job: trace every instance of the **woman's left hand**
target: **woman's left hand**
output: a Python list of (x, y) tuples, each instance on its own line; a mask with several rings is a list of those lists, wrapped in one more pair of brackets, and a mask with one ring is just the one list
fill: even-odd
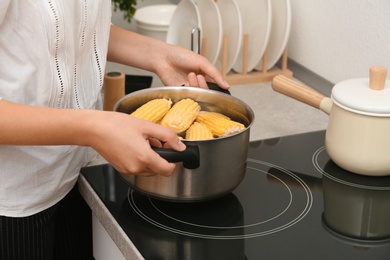
[(112, 24), (111, 28), (107, 60), (153, 72), (159, 76), (164, 85), (174, 86), (181, 85), (208, 88), (206, 81), (215, 83), (224, 89), (229, 89), (229, 85), (224, 79), (219, 70), (214, 66), (204, 57), (186, 48), (169, 44), (165, 42), (129, 31), (125, 30)]
[(208, 88), (207, 81), (214, 82), (222, 88), (229, 89), (229, 84), (224, 79), (222, 75), (217, 68), (210, 63), (206, 58), (187, 49), (178, 46), (168, 45), (165, 59), (162, 59), (164, 62), (158, 64), (156, 68), (156, 73), (165, 85), (181, 85), (205, 88)]

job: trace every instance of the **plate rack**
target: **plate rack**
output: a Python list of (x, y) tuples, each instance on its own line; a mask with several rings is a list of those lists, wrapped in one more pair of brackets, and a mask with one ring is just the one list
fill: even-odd
[[(221, 62), (222, 66), (221, 71), (222, 74), (226, 80), (230, 85), (235, 85), (256, 83), (263, 82), (272, 81), (273, 77), (279, 74), (281, 74), (287, 77), (292, 78), (293, 74), (287, 67), (288, 54), (288, 50), (287, 45), (284, 50), (281, 57), (281, 69), (275, 66), (268, 70), (266, 69), (267, 59), (267, 49), (264, 53), (262, 59), (262, 71), (253, 71), (247, 72), (248, 52), (249, 39), (249, 35), (245, 34), (243, 37), (243, 42), (242, 46), (243, 50), (243, 65), (242, 72), (240, 73), (232, 71), (227, 71), (228, 44), (228, 36), (224, 34), (223, 38), (221, 52)], [(207, 51), (206, 46), (207, 39), (202, 38), (201, 49), (201, 55), (205, 56)]]

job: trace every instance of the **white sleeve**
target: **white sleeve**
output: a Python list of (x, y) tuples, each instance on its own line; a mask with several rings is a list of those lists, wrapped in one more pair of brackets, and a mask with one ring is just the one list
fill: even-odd
[(1, 0), (0, 3), (0, 25), (1, 25), (8, 9), (8, 7), (10, 3), (11, 0)]

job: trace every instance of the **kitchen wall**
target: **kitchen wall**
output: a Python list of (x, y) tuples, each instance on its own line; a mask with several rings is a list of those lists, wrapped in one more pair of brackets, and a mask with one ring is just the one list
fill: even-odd
[(292, 12), (292, 29), (289, 44), (289, 58), (335, 84), (342, 80), (357, 77), (367, 77), (369, 67), (373, 65), (383, 65), (389, 69), (388, 78), (390, 73), (390, 0), (385, 0), (291, 0)]
[[(289, 43), (289, 58), (299, 64), (331, 82), (336, 83), (342, 80), (357, 77), (367, 77), (369, 67), (373, 65), (384, 65), (390, 70), (390, 0), (291, 0), (292, 16), (292, 28)], [(126, 28), (135, 30), (134, 21), (130, 24), (122, 20), (122, 13), (113, 13), (113, 23)], [(180, 0), (138, 0), (138, 7), (153, 4), (178, 3)]]

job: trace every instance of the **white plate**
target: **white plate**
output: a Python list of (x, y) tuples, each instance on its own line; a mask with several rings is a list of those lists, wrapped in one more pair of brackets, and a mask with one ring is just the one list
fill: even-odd
[[(290, 0), (272, 0), (272, 27), (270, 37), (268, 44), (267, 53), (268, 54), (267, 59), (266, 69), (269, 70), (275, 65), (282, 55), (287, 45), (291, 29), (291, 9)], [(262, 70), (262, 62), (261, 60), (257, 66), (256, 65), (256, 70)]]
[[(199, 28), (201, 33), (202, 28), (200, 16), (199, 11), (196, 5), (193, 0), (182, 0), (177, 6), (176, 10), (172, 16), (170, 25), (168, 29), (167, 36), (167, 42), (171, 44), (181, 46), (191, 50), (191, 40), (193, 33), (193, 28)], [(198, 39), (198, 33), (199, 32), (195, 31), (194, 36), (194, 47), (192, 51), (199, 52)]]
[[(242, 23), (241, 14), (238, 6), (235, 0), (220, 0), (216, 2), (221, 15), (223, 31), (222, 41), (226, 35), (228, 39), (227, 50), (227, 58), (226, 67), (227, 73), (231, 70), (237, 58), (240, 49), (242, 45)], [(215, 65), (218, 69), (222, 70), (222, 52), (220, 55)]]
[[(240, 9), (242, 15), (243, 31), (243, 35), (248, 35), (248, 41), (247, 72), (252, 71), (261, 60), (267, 46), (271, 30), (272, 15), (271, 6), (271, 0), (238, 0), (237, 3)], [(243, 72), (243, 47), (241, 47), (239, 54), (233, 68), (234, 71), (241, 73)]]
[(204, 47), (204, 56), (213, 64), (215, 64), (220, 52), (222, 41), (222, 22), (219, 10), (214, 0), (195, 0), (201, 17), (201, 22), (203, 26), (202, 37), (206, 39), (206, 43)]
[(135, 21), (139, 23), (148, 25), (168, 27), (170, 23), (171, 19), (172, 16), (176, 9), (177, 5), (169, 4), (165, 5), (153, 5), (142, 7), (136, 10), (136, 12), (134, 16)]

